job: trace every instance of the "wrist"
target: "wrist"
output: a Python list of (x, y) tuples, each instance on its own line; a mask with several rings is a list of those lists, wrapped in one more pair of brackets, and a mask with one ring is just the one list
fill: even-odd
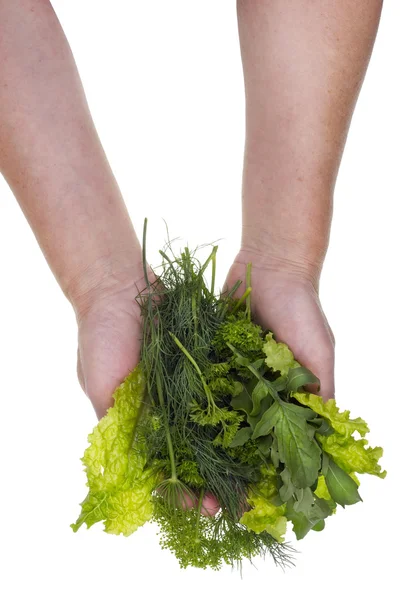
[(295, 239), (281, 232), (277, 233), (251, 228), (243, 227), (241, 247), (238, 257), (239, 262), (251, 262), (254, 268), (264, 270), (276, 275), (300, 282), (309, 283), (317, 290), (325, 256), (328, 245), (328, 234), (325, 239), (309, 241), (306, 237)]
[(77, 273), (68, 280), (63, 289), (75, 312), (78, 322), (82, 319), (89, 311), (105, 302), (110, 301), (113, 297), (120, 296), (125, 294), (131, 298), (133, 303), (136, 296), (145, 287), (140, 249), (133, 257), (113, 255), (103, 256), (98, 258)]

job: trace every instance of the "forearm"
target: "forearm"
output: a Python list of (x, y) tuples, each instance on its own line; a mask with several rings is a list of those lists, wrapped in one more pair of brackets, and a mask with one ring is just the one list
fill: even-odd
[(48, 0), (0, 0), (0, 169), (13, 191), (33, 230), (51, 268), (66, 295), (76, 304), (88, 302), (91, 290), (100, 289), (113, 279), (121, 281), (130, 270), (138, 267), (139, 245), (125, 206), (93, 124), (73, 57), (60, 25)]
[(276, 269), (289, 269), (314, 281), (318, 279), (328, 244), (335, 182), (352, 114), (365, 73), (374, 42), (382, 4), (381, 0), (330, 1), (291, 0), (282, 3), (272, 0), (238, 1), (238, 16), (246, 94), (246, 141), (243, 186), (243, 251), (259, 255), (259, 260)]

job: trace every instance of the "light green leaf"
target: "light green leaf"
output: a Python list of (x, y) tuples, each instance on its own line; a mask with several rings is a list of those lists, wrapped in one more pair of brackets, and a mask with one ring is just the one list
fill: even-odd
[(75, 532), (84, 522), (89, 527), (99, 521), (104, 521), (106, 531), (110, 533), (121, 533), (129, 535), (150, 518), (152, 509), (151, 494), (156, 482), (151, 472), (144, 470), (146, 459), (146, 449), (143, 442), (136, 439), (138, 421), (144, 416), (144, 405), (143, 401), (145, 386), (144, 378), (140, 364), (116, 390), (113, 396), (115, 402), (88, 437), (90, 444), (86, 450), (82, 461), (86, 468), (89, 493), (81, 505), (81, 514), (76, 523), (71, 526)]
[(336, 463), (340, 467), (349, 474), (354, 472), (362, 474), (366, 473), (377, 476), (383, 479), (386, 477), (386, 471), (382, 471), (379, 461), (383, 454), (383, 449), (380, 447), (368, 447), (368, 442), (365, 438), (356, 440), (336, 433), (326, 437), (318, 435), (316, 436), (324, 451), (332, 457)]
[(278, 541), (283, 543), (286, 530), (285, 505), (276, 506), (271, 500), (277, 495), (277, 477), (274, 469), (264, 469), (262, 473), (262, 478), (260, 482), (250, 490), (249, 495), (247, 500), (252, 507), (250, 511), (245, 512), (239, 521), (248, 528), (258, 534), (264, 531), (266, 531)]
[(309, 393), (293, 393), (292, 396), (300, 403), (311, 408), (315, 412), (326, 419), (335, 431), (346, 437), (350, 437), (355, 431), (359, 432), (361, 436), (365, 436), (369, 432), (369, 428), (364, 420), (360, 418), (350, 419), (350, 411), (346, 410), (347, 411), (340, 412), (338, 407), (337, 407), (335, 399), (330, 399), (326, 402), (323, 401), (322, 397)]
[(263, 350), (266, 355), (265, 361), (268, 367), (269, 367), (274, 371), (279, 371), (283, 376), (287, 375), (290, 369), (301, 366), (294, 358), (293, 354), (287, 345), (281, 342), (277, 342), (273, 339), (273, 335), (271, 332), (266, 335), (265, 342), (263, 346)]

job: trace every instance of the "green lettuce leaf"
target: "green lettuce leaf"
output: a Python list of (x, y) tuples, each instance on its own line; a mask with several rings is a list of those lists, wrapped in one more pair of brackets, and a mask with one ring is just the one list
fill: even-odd
[(84, 454), (82, 461), (85, 466), (89, 493), (81, 505), (81, 513), (76, 523), (70, 526), (76, 532), (84, 522), (89, 527), (102, 520), (108, 533), (129, 535), (151, 518), (152, 510), (151, 494), (156, 482), (151, 470), (145, 470), (146, 456), (146, 448), (143, 440), (136, 439), (138, 421), (143, 416), (144, 406), (143, 402), (145, 382), (140, 364), (114, 392), (114, 406), (110, 408), (88, 437), (90, 444)]
[(320, 396), (310, 393), (293, 393), (292, 396), (300, 403), (310, 408), (315, 412), (326, 419), (334, 430), (343, 436), (347, 438), (351, 436), (357, 431), (361, 436), (365, 436), (369, 432), (369, 428), (364, 420), (360, 418), (350, 419), (350, 411), (346, 411), (340, 412), (334, 399), (329, 399), (326, 403)]
[(325, 500), (329, 505), (334, 514), (336, 511), (336, 502), (332, 498), (327, 487), (325, 478), (322, 474), (318, 478), (318, 482), (317, 487), (314, 492), (315, 496), (319, 497), (321, 499)]
[(369, 442), (365, 439), (358, 439), (348, 438), (337, 433), (327, 436), (317, 435), (317, 438), (324, 451), (332, 457), (336, 463), (341, 468), (354, 478), (353, 472), (361, 474), (366, 473), (377, 476), (383, 479), (386, 477), (386, 471), (382, 471), (379, 461), (383, 454), (383, 449), (380, 447), (367, 447)]
[(264, 531), (268, 533), (278, 541), (283, 542), (286, 531), (287, 521), (285, 516), (286, 504), (276, 505), (271, 501), (277, 496), (278, 492), (277, 484), (278, 482), (276, 472), (273, 467), (262, 467), (262, 480), (256, 485), (251, 488), (247, 499), (252, 509), (244, 513), (239, 521), (248, 528), (258, 534)]
[(273, 338), (272, 331), (266, 335), (265, 340), (266, 340), (263, 346), (263, 351), (266, 355), (265, 361), (268, 367), (275, 371), (279, 371), (281, 375), (286, 376), (290, 369), (301, 366), (294, 358), (293, 354), (287, 345), (281, 342), (276, 342)]

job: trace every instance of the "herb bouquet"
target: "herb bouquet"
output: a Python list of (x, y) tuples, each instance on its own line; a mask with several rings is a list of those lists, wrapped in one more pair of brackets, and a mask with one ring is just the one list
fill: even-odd
[[(351, 419), (348, 411), (340, 412), (333, 398), (325, 403), (320, 396), (305, 391), (305, 386), (319, 380), (295, 360), (289, 348), (252, 321), (250, 305), (251, 265), (247, 269), (246, 291), (240, 299), (234, 298), (241, 281), (224, 294), (215, 294), (216, 246), (203, 266), (187, 248), (179, 255), (162, 251), (162, 274), (138, 296), (143, 316), (143, 334), (141, 362), (114, 392), (115, 403), (89, 436), (90, 444), (83, 456), (89, 491), (81, 506), (81, 515), (72, 527), (75, 532), (84, 522), (88, 527), (103, 521), (107, 533), (130, 535), (147, 521), (152, 520), (160, 526), (161, 546), (173, 551), (182, 567), (220, 568), (223, 563), (240, 564), (242, 560), (268, 554), (278, 563), (284, 565), (291, 562), (291, 548), (284, 543), (284, 536), (289, 522), (299, 540), (311, 530), (322, 531), (327, 517), (336, 512), (337, 504), (344, 506), (360, 502), (358, 472), (385, 477), (378, 463), (383, 449), (369, 447), (365, 436), (369, 430), (362, 418)], [(211, 493), (221, 506), (215, 516), (205, 516), (202, 502), (205, 492)], [(211, 286), (206, 286), (205, 271), (211, 269)]]

